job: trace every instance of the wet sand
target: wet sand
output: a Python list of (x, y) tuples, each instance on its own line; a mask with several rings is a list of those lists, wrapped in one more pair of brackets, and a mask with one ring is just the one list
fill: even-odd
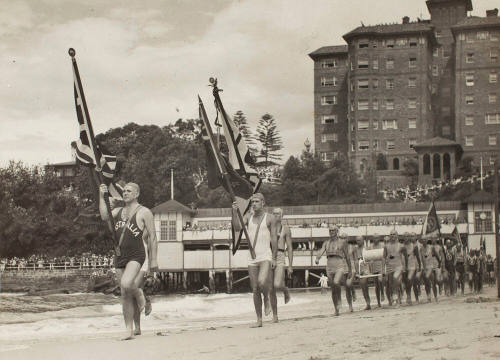
[[(19, 360), (24, 359), (141, 359), (236, 359), (293, 359), (311, 360), (346, 359), (500, 359), (500, 302), (496, 297), (496, 287), (486, 287), (481, 297), (469, 295), (450, 298), (442, 297), (438, 303), (424, 303), (411, 306), (387, 307), (366, 311), (359, 310), (348, 314), (345, 299), (340, 317), (332, 316), (333, 308), (327, 295), (317, 294), (319, 301), (287, 308), (280, 314), (281, 322), (275, 325), (267, 317), (263, 328), (250, 328), (248, 323), (232, 326), (211, 327), (203, 330), (184, 330), (168, 331), (168, 324), (162, 329), (147, 332), (131, 341), (119, 341), (119, 334), (88, 336), (78, 339), (69, 337), (65, 341), (56, 340), (3, 344), (0, 357)], [(357, 310), (363, 305), (363, 299), (358, 291)]]

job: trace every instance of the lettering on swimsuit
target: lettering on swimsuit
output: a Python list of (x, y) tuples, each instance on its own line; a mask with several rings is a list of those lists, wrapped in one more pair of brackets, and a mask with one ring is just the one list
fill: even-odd
[[(141, 232), (139, 228), (134, 224), (130, 223), (127, 227), (133, 235), (135, 237), (137, 237), (140, 233)], [(117, 230), (125, 226), (126, 224), (127, 223), (121, 220), (115, 224), (115, 230)]]

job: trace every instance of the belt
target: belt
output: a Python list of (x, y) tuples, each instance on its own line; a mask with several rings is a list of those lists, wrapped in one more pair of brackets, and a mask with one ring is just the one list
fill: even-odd
[(278, 249), (279, 252), (285, 252), (285, 249)]
[(342, 258), (342, 256), (338, 255), (327, 255), (327, 258), (337, 257)]

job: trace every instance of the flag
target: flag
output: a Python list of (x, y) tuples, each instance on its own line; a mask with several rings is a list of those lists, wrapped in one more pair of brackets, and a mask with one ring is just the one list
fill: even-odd
[(457, 226), (455, 225), (454, 229), (451, 234), (452, 238), (452, 239), (455, 243), (456, 246), (458, 244), (463, 245), (462, 242)]
[(95, 140), (92, 126), (88, 110), (85, 103), (85, 98), (81, 81), (75, 59), (73, 57), (74, 93), (74, 99), (80, 133), (78, 141), (71, 143), (74, 146), (77, 163), (94, 168), (102, 173), (104, 182), (108, 186), (108, 190), (111, 196), (118, 200), (123, 200), (123, 187), (114, 181), (114, 177), (116, 168), (116, 156), (113, 155)]
[(435, 202), (432, 202), (425, 220), (422, 231), (422, 235), (436, 235), (441, 236), (440, 227), (439, 221), (434, 203)]

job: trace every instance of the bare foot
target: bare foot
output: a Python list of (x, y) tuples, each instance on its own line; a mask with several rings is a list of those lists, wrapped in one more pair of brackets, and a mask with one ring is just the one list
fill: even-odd
[(134, 332), (132, 331), (127, 331), (125, 335), (120, 340), (124, 341), (125, 340), (130, 340), (134, 339)]
[(134, 335), (138, 336), (136, 335), (141, 335), (141, 330), (140, 329), (136, 329), (134, 332)]
[(337, 309), (335, 309), (335, 316), (339, 316), (339, 310)]
[(267, 296), (268, 297), (264, 297), (264, 313), (267, 317), (271, 312), (271, 306), (269, 297)]
[(262, 319), (258, 319), (256, 323), (250, 326), (250, 328), (255, 328), (262, 327)]
[(273, 319), (273, 323), (278, 323), (279, 321), (277, 316), (274, 316)]
[(145, 303), (145, 316), (147, 316), (151, 313), (152, 309), (151, 299), (150, 301), (149, 297), (145, 297), (146, 302)]
[(291, 296), (290, 298), (290, 294), (288, 290), (289, 289), (285, 289), (284, 294), (284, 301), (286, 305), (290, 300)]

